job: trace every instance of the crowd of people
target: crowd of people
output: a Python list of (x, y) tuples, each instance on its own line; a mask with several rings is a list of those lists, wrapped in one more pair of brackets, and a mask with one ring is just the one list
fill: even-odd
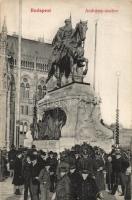
[(28, 196), (30, 193), (31, 200), (91, 200), (104, 199), (101, 191), (106, 190), (111, 194), (115, 195), (119, 185), (121, 186), (121, 194), (125, 200), (129, 200), (130, 192), (128, 188), (129, 171), (130, 165), (129, 156), (127, 152), (119, 148), (112, 146), (112, 151), (108, 154), (102, 149), (98, 147), (93, 147), (86, 143), (80, 145), (76, 145), (69, 150), (68, 149), (58, 154), (55, 152), (51, 151), (47, 153), (42, 150), (37, 150), (34, 144), (31, 149), (21, 149), (16, 150), (14, 144), (8, 154), (9, 166), (10, 170), (10, 174), (13, 178), (12, 184), (14, 185), (14, 193), (17, 195), (21, 195), (23, 187), (24, 185), (24, 200), (28, 200)]

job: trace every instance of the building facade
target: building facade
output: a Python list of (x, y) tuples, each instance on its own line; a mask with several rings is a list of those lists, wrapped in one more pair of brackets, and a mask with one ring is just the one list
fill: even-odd
[[(21, 57), (20, 86), (20, 115), (19, 120), (20, 118), (19, 127), (19, 144), (23, 145), (23, 141), (26, 133), (30, 126), (33, 121), (33, 111), (35, 95), (37, 96), (37, 100), (43, 98), (45, 91), (45, 80), (47, 76), (48, 70), (48, 61), (51, 54), (51, 44), (46, 43), (38, 41), (22, 38), (21, 45)], [(17, 57), (18, 59), (18, 35), (8, 35), (7, 32), (6, 22), (5, 21), (2, 27), (2, 31), (0, 34), (0, 109), (0, 147), (7, 146), (9, 147), (11, 144), (15, 143), (15, 127), (16, 125), (15, 118), (16, 98), (16, 89), (18, 68), (17, 64), (18, 62)], [(51, 84), (48, 88), (50, 89)]]

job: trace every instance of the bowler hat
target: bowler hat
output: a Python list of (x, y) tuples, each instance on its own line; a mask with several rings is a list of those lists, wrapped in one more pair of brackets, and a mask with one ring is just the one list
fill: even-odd
[(79, 151), (76, 150), (74, 153), (75, 154), (79, 154)]
[(46, 153), (43, 151), (41, 151), (40, 154), (44, 156), (46, 156)]
[(60, 170), (60, 172), (67, 172), (69, 170), (65, 167), (61, 167)]
[(83, 174), (89, 174), (91, 171), (87, 169), (84, 169), (80, 172)]
[(53, 155), (54, 154), (52, 150), (51, 152), (50, 150), (49, 155)]
[(76, 165), (75, 164), (71, 164), (70, 167), (70, 169), (76, 169)]

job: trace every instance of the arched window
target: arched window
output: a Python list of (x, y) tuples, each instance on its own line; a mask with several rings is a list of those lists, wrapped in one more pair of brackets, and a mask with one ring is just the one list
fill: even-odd
[(30, 96), (30, 86), (28, 82), (27, 78), (23, 78), (21, 85), (20, 84), (21, 90), (21, 98), (24, 99), (28, 99)]
[(25, 135), (27, 131), (27, 122), (25, 122), (24, 125), (23, 129), (24, 133)]
[(30, 87), (29, 83), (26, 83), (26, 89), (25, 93), (26, 91), (25, 98), (29, 98), (29, 91)]
[(23, 134), (23, 122), (20, 122), (20, 134)]
[(20, 108), (21, 109), (20, 114), (22, 114), (23, 116), (24, 112), (24, 106), (22, 104)]
[(43, 97), (46, 95), (46, 90), (47, 92), (46, 87), (44, 84), (42, 93)]
[(40, 85), (38, 85), (38, 99), (40, 100), (42, 97), (42, 86)]
[(25, 97), (25, 84), (22, 82), (20, 86), (20, 89), (21, 93), (20, 91), (21, 97), (23, 100)]
[(28, 115), (29, 114), (29, 110), (27, 104), (25, 107), (25, 115)]

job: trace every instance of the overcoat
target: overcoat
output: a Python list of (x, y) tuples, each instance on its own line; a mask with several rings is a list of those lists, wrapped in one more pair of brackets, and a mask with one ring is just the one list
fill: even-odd
[(12, 183), (13, 184), (17, 186), (23, 185), (24, 183), (24, 181), (22, 173), (22, 159), (17, 157), (16, 158), (14, 164), (14, 175)]
[(57, 184), (56, 189), (56, 200), (71, 200), (70, 196), (71, 194), (70, 187), (71, 189), (70, 181), (69, 177), (66, 175), (65, 175), (61, 178), (60, 178)]
[(78, 199), (81, 200), (96, 200), (96, 197), (99, 191), (98, 187), (94, 179), (88, 176), (85, 181), (82, 177), (82, 175), (78, 181), (79, 181), (78, 193), (79, 195)]

